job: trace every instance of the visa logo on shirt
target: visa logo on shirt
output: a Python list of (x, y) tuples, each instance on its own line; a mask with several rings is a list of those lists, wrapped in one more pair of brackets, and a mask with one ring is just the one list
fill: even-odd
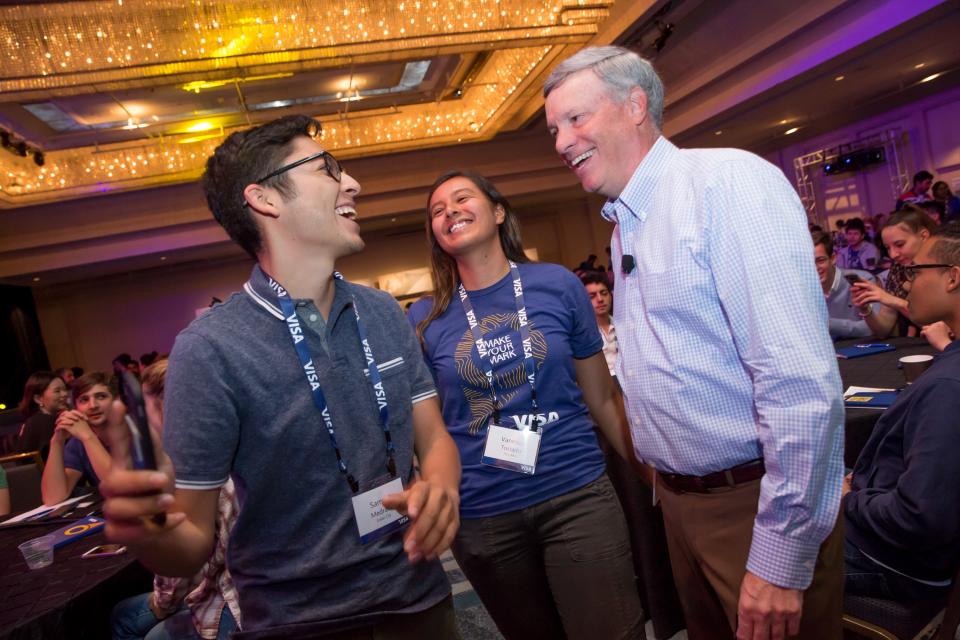
[(535, 414), (516, 415), (511, 417), (514, 421), (515, 425), (518, 429), (531, 429), (555, 422), (560, 419), (558, 412), (552, 411), (545, 414), (541, 413)]

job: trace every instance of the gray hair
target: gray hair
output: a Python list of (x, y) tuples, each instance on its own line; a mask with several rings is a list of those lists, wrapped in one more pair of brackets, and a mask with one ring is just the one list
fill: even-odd
[(561, 63), (552, 71), (544, 86), (543, 94), (545, 98), (571, 75), (587, 69), (593, 71), (605, 84), (612, 99), (622, 102), (627, 100), (631, 89), (638, 86), (646, 94), (648, 103), (647, 108), (658, 131), (662, 128), (664, 95), (663, 84), (650, 62), (628, 49), (618, 46), (586, 47)]

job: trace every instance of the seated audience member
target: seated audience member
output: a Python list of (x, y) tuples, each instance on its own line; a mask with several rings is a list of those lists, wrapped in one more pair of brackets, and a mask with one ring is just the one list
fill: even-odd
[[(880, 418), (845, 484), (842, 506), (846, 519), (845, 552), (847, 593), (904, 601), (945, 597), (960, 563), (960, 467), (955, 460), (960, 448), (960, 433), (957, 418), (960, 413), (960, 343), (949, 345), (926, 372), (899, 394), (895, 402)], [(955, 331), (960, 327), (960, 225), (937, 231), (921, 248), (913, 265), (907, 268), (908, 312), (916, 324), (943, 322)]]
[(115, 370), (118, 363), (122, 365), (126, 369), (132, 373), (139, 379), (140, 375), (140, 363), (131, 357), (129, 353), (121, 353), (113, 359), (112, 363)]
[(68, 390), (77, 376), (74, 373), (73, 368), (67, 367), (63, 367), (56, 370), (54, 373), (63, 380), (67, 387)]
[(10, 494), (5, 469), (0, 465), (0, 516), (9, 514), (11, 509)]
[(144, 369), (152, 364), (157, 361), (160, 357), (157, 351), (155, 349), (154, 351), (140, 355), (140, 366)]
[(50, 441), (49, 455), (42, 475), (41, 486), (43, 501), (47, 506), (67, 499), (81, 480), (95, 488), (111, 467), (110, 455), (104, 443), (107, 437), (105, 430), (109, 410), (114, 397), (109, 378), (105, 373), (93, 372), (76, 379), (71, 391), (76, 409), (62, 412), (57, 419), (54, 433)]
[(879, 265), (879, 253), (876, 246), (866, 240), (866, 231), (864, 223), (860, 218), (854, 218), (847, 221), (845, 229), (845, 237), (847, 241), (847, 246), (840, 249), (837, 253), (837, 266), (846, 269), (857, 269), (867, 271), (874, 271)]
[(851, 283), (847, 278), (855, 277), (865, 281), (874, 282), (873, 276), (867, 272), (849, 269), (842, 269), (836, 266), (836, 259), (833, 253), (833, 245), (831, 235), (818, 230), (812, 234), (814, 246), (815, 265), (826, 300), (829, 317), (829, 333), (834, 340), (868, 336), (872, 333), (864, 318), (872, 313), (874, 305), (868, 304), (861, 308), (854, 305), (851, 300)]
[(59, 413), (67, 408), (68, 389), (64, 381), (52, 372), (40, 371), (32, 374), (27, 380), (19, 409), (25, 420), (19, 432), (17, 446), (18, 452), (40, 451), (43, 460), (47, 459), (50, 439), (54, 435), (56, 419)]
[(917, 252), (922, 244), (937, 227), (927, 215), (914, 207), (890, 215), (881, 232), (881, 237), (893, 263), (888, 272), (879, 274), (884, 284), (883, 288), (871, 282), (856, 283), (852, 288), (852, 302), (860, 307), (877, 301), (882, 304), (864, 319), (875, 336), (886, 337), (897, 327), (900, 335), (916, 335), (920, 328), (912, 326), (907, 316), (906, 292), (903, 288), (905, 268), (912, 263)]
[(944, 203), (934, 200), (930, 200), (925, 202), (915, 204), (910, 206), (917, 207), (925, 213), (935, 222), (937, 226), (940, 226), (945, 218), (945, 213), (946, 211)]
[(933, 175), (924, 169), (914, 175), (912, 188), (900, 195), (897, 200), (895, 210), (898, 211), (908, 204), (916, 204), (931, 200), (930, 195), (927, 193), (930, 188), (933, 181)]
[(611, 376), (615, 376), (615, 367), (617, 356), (617, 343), (615, 331), (612, 319), (612, 295), (609, 289), (607, 276), (605, 272), (594, 271), (583, 274), (581, 278), (591, 302), (603, 343), (603, 351), (605, 360)]
[[(74, 381), (78, 376), (75, 372), (75, 368), (63, 367), (53, 372), (64, 381), (67, 391), (67, 408), (73, 409), (72, 400), (69, 391)], [(80, 374), (82, 376), (82, 369)]]
[[(111, 616), (114, 640), (160, 640), (168, 638), (184, 639), (225, 640), (239, 627), (240, 614), (239, 603), (233, 582), (225, 563), (229, 535), (235, 521), (238, 509), (233, 482), (229, 479), (219, 492), (214, 551), (201, 571), (192, 578), (173, 578), (155, 576), (154, 591), (125, 599), (115, 607)], [(142, 370), (142, 385), (144, 400), (151, 428), (162, 432), (163, 416), (163, 393), (168, 360), (162, 358)]]
[(845, 231), (846, 221), (843, 219), (838, 219), (835, 224), (836, 230), (833, 234), (834, 244), (835, 248), (839, 249), (847, 246)]
[(944, 206), (945, 210), (944, 223), (950, 223), (960, 220), (960, 197), (953, 194), (946, 182), (940, 181), (933, 184), (932, 191), (934, 200), (941, 202)]

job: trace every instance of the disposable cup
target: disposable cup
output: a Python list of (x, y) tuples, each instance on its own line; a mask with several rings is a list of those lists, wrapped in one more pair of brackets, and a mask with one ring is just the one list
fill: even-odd
[(35, 538), (22, 543), (18, 546), (27, 564), (30, 569), (40, 569), (50, 565), (53, 561), (54, 543), (55, 537), (51, 535), (46, 535), (41, 537)]
[(933, 359), (933, 355), (913, 355), (900, 358), (899, 361), (907, 384), (913, 383), (925, 370), (931, 366)]

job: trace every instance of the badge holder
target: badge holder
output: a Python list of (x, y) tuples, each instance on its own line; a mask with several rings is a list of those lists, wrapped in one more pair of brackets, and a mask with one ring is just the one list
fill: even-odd
[(541, 430), (537, 428), (520, 430), (499, 425), (492, 420), (488, 427), (485, 447), (481, 462), (486, 465), (495, 467), (528, 475), (533, 475), (535, 471), (541, 438)]
[(361, 543), (365, 545), (403, 528), (409, 521), (409, 517), (391, 509), (386, 509), (382, 504), (383, 497), (391, 494), (400, 493), (404, 490), (403, 483), (399, 477), (384, 476), (371, 483), (372, 488), (363, 491), (352, 498), (353, 509)]

